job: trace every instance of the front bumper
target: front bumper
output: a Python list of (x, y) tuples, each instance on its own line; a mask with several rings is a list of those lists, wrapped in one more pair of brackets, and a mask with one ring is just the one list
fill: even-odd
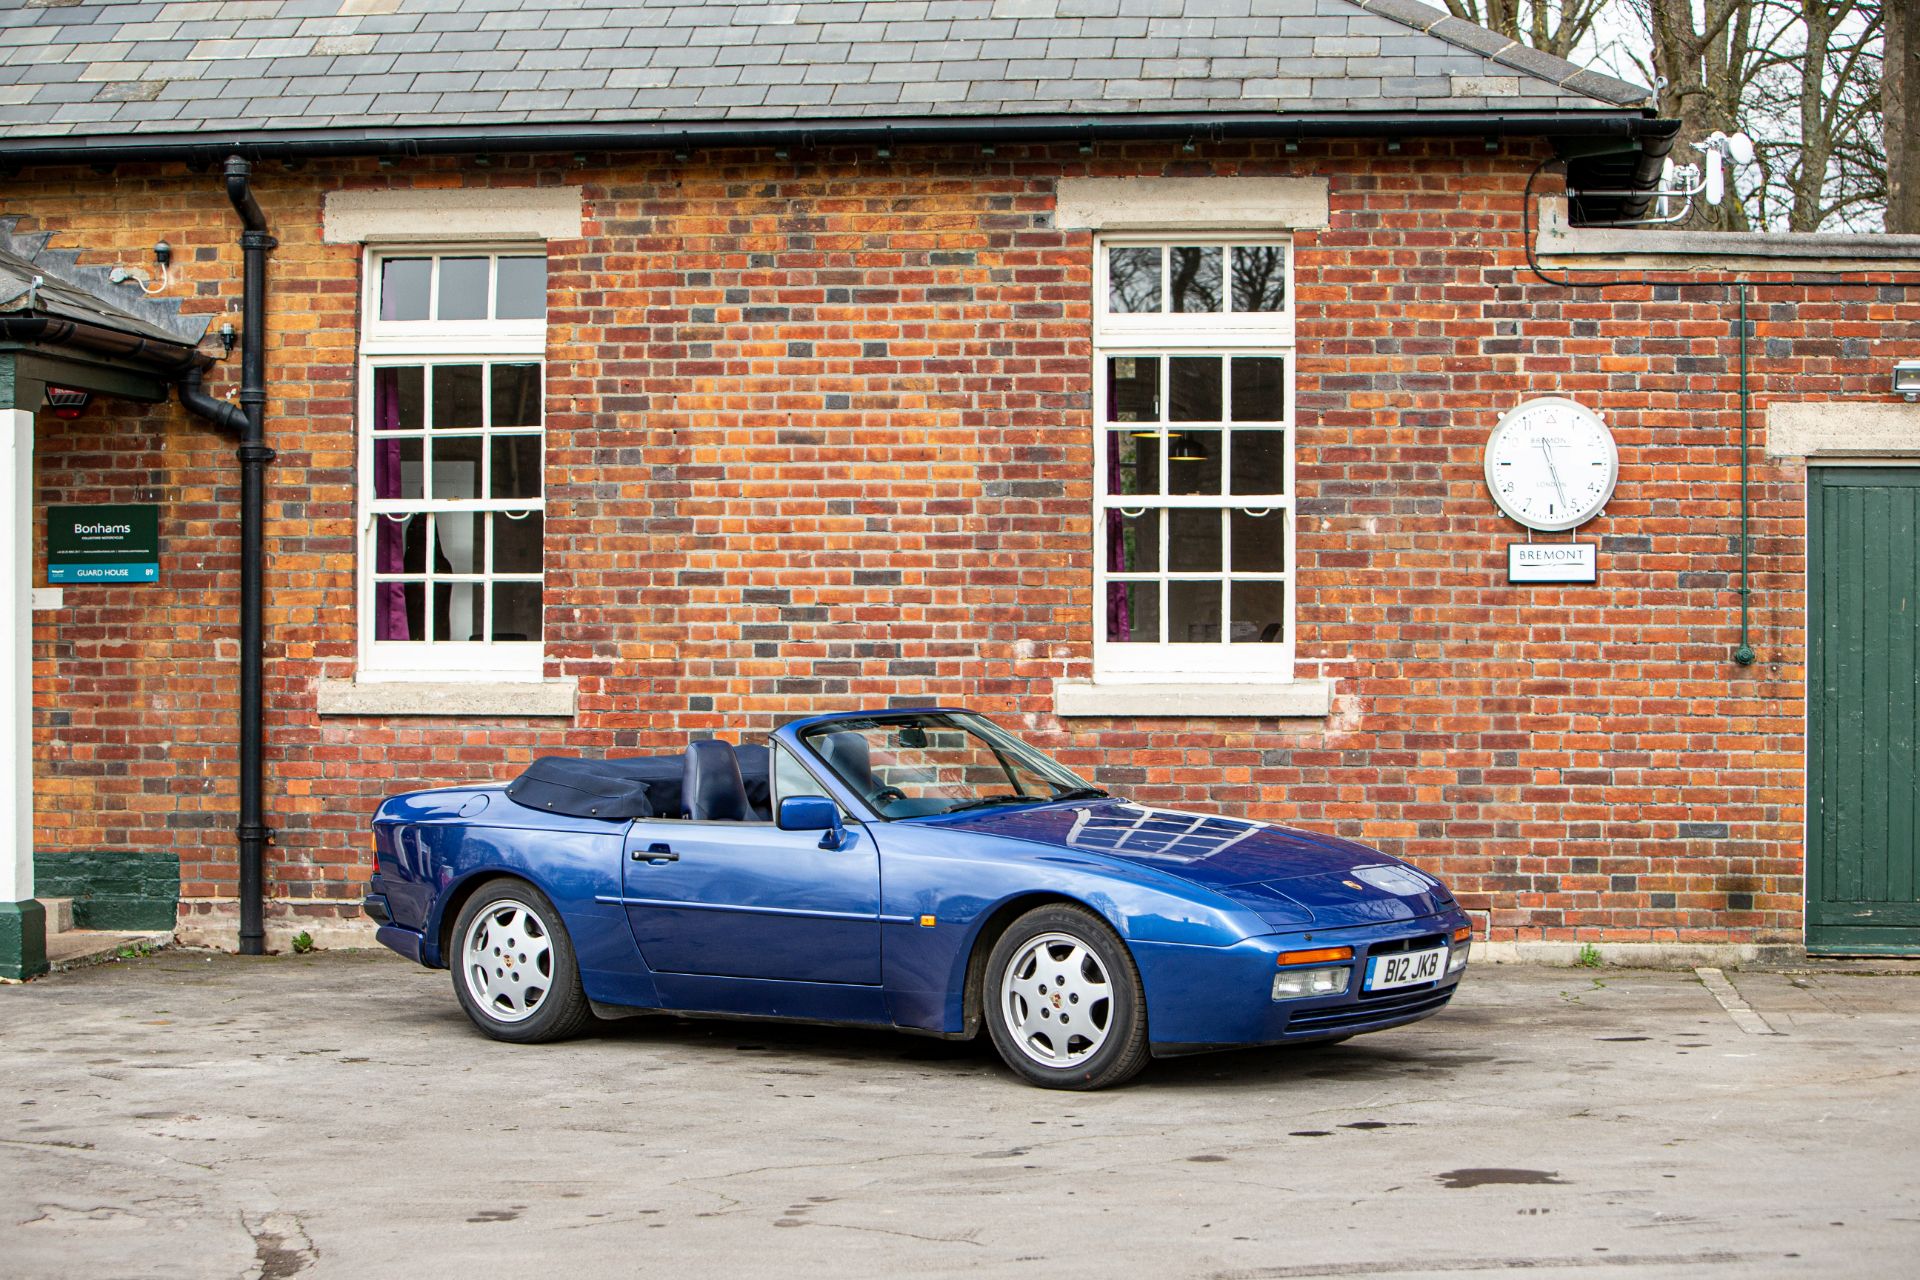
[[(1465, 970), (1423, 985), (1371, 993), (1360, 990), (1371, 955), (1437, 945), (1469, 920), (1456, 909), (1410, 921), (1254, 937), (1224, 949), (1140, 942), (1131, 944), (1146, 992), (1151, 1052), (1158, 1057), (1242, 1047), (1314, 1042), (1403, 1025), (1430, 1016), (1449, 1003)], [(1274, 1001), (1270, 994), (1278, 954), (1305, 946), (1352, 946), (1353, 977), (1346, 992), (1333, 996)]]

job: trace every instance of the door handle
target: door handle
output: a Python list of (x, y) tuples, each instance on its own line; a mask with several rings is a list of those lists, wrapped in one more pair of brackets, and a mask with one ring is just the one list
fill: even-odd
[(656, 842), (643, 851), (635, 848), (630, 855), (633, 861), (646, 861), (653, 865), (661, 865), (678, 860), (678, 856), (667, 843)]

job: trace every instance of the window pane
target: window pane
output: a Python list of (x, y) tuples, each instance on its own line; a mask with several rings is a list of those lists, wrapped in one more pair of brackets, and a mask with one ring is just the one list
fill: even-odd
[(1159, 361), (1157, 357), (1115, 356), (1108, 359), (1107, 416), (1110, 422), (1151, 422), (1159, 420)]
[(422, 582), (381, 582), (374, 585), (375, 638), (380, 641), (425, 641), (427, 637), (425, 627), (426, 584)]
[(1276, 508), (1259, 517), (1242, 510), (1231, 511), (1229, 519), (1232, 546), (1231, 569), (1238, 572), (1283, 572), (1285, 568), (1285, 517), (1283, 511)]
[(1174, 357), (1169, 360), (1171, 389), (1169, 420), (1179, 422), (1219, 422), (1222, 418), (1222, 359), (1216, 357)]
[(1172, 298), (1171, 310), (1177, 312), (1215, 312), (1221, 309), (1223, 263), (1220, 247), (1195, 246), (1173, 248), (1171, 252), (1169, 284)]
[(1109, 250), (1109, 311), (1116, 313), (1161, 312), (1161, 249), (1157, 247), (1117, 247)]
[(1243, 356), (1232, 359), (1232, 418), (1236, 421), (1279, 421), (1284, 418), (1285, 402), (1285, 360), (1278, 357), (1257, 357)]
[(775, 804), (788, 797), (805, 796), (824, 796), (824, 789), (787, 749), (775, 745), (772, 751), (772, 787)]
[(438, 311), (437, 318), (444, 321), (455, 320), (486, 319), (488, 315), (488, 281), (490, 258), (444, 258), (440, 260)]
[(380, 302), (380, 319), (384, 321), (416, 321), (429, 319), (429, 295), (431, 260), (424, 258), (394, 258), (381, 261)]
[(434, 639), (438, 641), (468, 642), (481, 640), (483, 636), (481, 615), (484, 603), (484, 585), (476, 582), (434, 584)]
[(468, 511), (438, 513), (433, 517), (435, 546), (433, 560), (435, 572), (442, 575), (458, 575), (479, 574), (482, 570), (481, 549), (477, 541), (482, 515)]
[(375, 440), (372, 445), (374, 474), (374, 497), (384, 499), (417, 499), (423, 496), (423, 456), (424, 442), (420, 438), (391, 437)]
[(521, 516), (495, 512), (492, 517), (493, 556), (492, 569), (498, 573), (539, 573), (542, 569), (543, 517), (538, 511)]
[(438, 437), (434, 442), (432, 462), (432, 497), (439, 499), (455, 499), (476, 498), (480, 496), (480, 469), (482, 437)]
[(1132, 431), (1109, 431), (1108, 436), (1108, 463), (1107, 492), (1111, 494), (1156, 494), (1160, 492), (1159, 469), (1161, 442), (1157, 434), (1139, 435)]
[(424, 425), (424, 370), (418, 366), (377, 368), (374, 372), (374, 427), (375, 431), (420, 430)]
[(1240, 581), (1232, 582), (1232, 616), (1231, 639), (1235, 642), (1277, 642), (1285, 638), (1285, 581)]
[(542, 613), (542, 584), (529, 582), (506, 582), (493, 585), (493, 613), (492, 638), (497, 641), (537, 641), (541, 639)]
[(501, 319), (539, 319), (545, 316), (547, 265), (545, 257), (503, 257), (497, 260), (497, 294), (495, 316)]
[(1111, 582), (1107, 589), (1107, 640), (1119, 643), (1157, 643), (1161, 640), (1159, 581), (1144, 582)]
[(1159, 538), (1160, 511), (1148, 510), (1135, 516), (1119, 511), (1108, 511), (1107, 516), (1107, 570), (1114, 573), (1152, 572), (1158, 570), (1160, 558)]
[(421, 574), (425, 572), (428, 517), (423, 514), (401, 516), (381, 516), (377, 522), (375, 572), (381, 574)]
[(1281, 246), (1241, 246), (1235, 248), (1233, 254), (1233, 309), (1240, 312), (1281, 311), (1285, 309), (1285, 252)]
[(1222, 477), (1221, 457), (1223, 441), (1221, 431), (1189, 431), (1170, 433), (1167, 443), (1168, 488), (1169, 494), (1192, 495), (1221, 493)]
[(495, 364), (490, 368), (492, 425), (496, 427), (539, 425), (541, 420), (541, 366), (537, 364)]
[(1168, 641), (1172, 643), (1206, 643), (1220, 641), (1222, 583), (1217, 581), (1203, 582), (1176, 582), (1168, 583)]
[(1168, 565), (1172, 572), (1220, 572), (1222, 567), (1221, 512), (1216, 509), (1171, 509), (1167, 511), (1168, 527)]
[(495, 436), (491, 441), (491, 470), (489, 480), (489, 496), (496, 498), (538, 497), (542, 486), (541, 461), (541, 437), (532, 435)]
[(434, 367), (432, 380), (433, 398), (432, 423), (435, 429), (457, 428), (476, 429), (482, 427), (481, 365), (442, 365)]
[(1285, 493), (1286, 433), (1281, 431), (1235, 430), (1232, 434), (1232, 493), (1237, 494), (1280, 494)]

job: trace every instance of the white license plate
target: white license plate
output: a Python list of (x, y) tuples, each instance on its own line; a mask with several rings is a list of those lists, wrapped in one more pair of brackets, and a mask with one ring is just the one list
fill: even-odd
[(1430, 950), (1370, 957), (1365, 984), (1365, 990), (1374, 991), (1434, 982), (1444, 973), (1449, 949), (1444, 946)]

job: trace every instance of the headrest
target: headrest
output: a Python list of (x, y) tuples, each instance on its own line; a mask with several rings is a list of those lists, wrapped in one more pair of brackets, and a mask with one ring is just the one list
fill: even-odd
[(852, 730), (826, 734), (820, 741), (820, 753), (848, 784), (863, 794), (871, 790), (873, 784), (869, 743), (864, 735)]
[(750, 819), (747, 795), (738, 761), (730, 744), (715, 740), (689, 742), (685, 757), (682, 785), (682, 799), (688, 819), (715, 821), (744, 821)]

